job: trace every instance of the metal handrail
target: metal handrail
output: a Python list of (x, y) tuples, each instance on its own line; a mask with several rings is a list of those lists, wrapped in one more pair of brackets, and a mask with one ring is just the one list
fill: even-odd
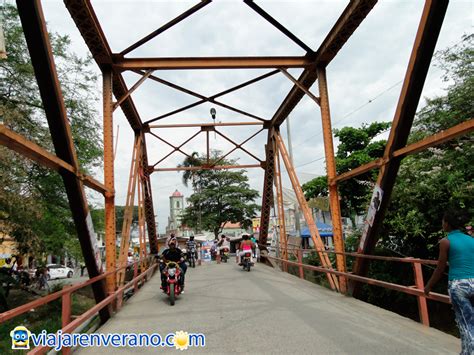
[[(337, 271), (333, 269), (329, 269), (321, 267), (300, 263), (286, 260), (266, 255), (268, 256), (265, 257), (275, 260), (291, 265), (305, 268), (323, 273), (330, 273), (339, 276), (341, 276), (358, 281), (377, 286), (379, 286), (420, 297), (426, 297), (426, 298), (445, 303), (451, 303), (449, 297), (449, 296), (437, 293), (430, 292), (428, 296), (425, 295), (423, 291), (412, 287), (395, 284), (366, 277), (360, 276), (350, 273)], [(417, 263), (419, 262), (414, 259), (411, 259), (412, 262)]]
[[(131, 266), (130, 265), (126, 266), (120, 267), (97, 276), (82, 283), (74, 285), (70, 285), (69, 287), (62, 290), (33, 301), (15, 308), (6, 312), (0, 313), (0, 323), (2, 323), (13, 318), (29, 311), (33, 309), (51, 302), (65, 295), (65, 294), (74, 292), (80, 289), (90, 285), (105, 278), (110, 275), (118, 272)], [(136, 261), (132, 264), (135, 267), (137, 267), (139, 263), (143, 261), (143, 259)], [(145, 271), (141, 273), (143, 274), (149, 270), (149, 268)]]

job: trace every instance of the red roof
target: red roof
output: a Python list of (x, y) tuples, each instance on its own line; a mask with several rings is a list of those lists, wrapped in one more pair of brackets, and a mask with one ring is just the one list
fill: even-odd
[(227, 222), (225, 223), (223, 228), (226, 229), (237, 229), (241, 228), (241, 227), (240, 223), (235, 223)]
[(176, 188), (175, 192), (170, 196), (175, 197), (181, 197), (183, 196)]

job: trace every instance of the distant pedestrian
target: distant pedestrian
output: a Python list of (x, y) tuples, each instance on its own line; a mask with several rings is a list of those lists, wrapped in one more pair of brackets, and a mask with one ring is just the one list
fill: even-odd
[(427, 296), (432, 288), (440, 279), (445, 269), (447, 262), (449, 262), (448, 289), (456, 320), (460, 332), (462, 347), (461, 355), (470, 355), (474, 354), (474, 307), (471, 300), (474, 300), (474, 238), (467, 234), (462, 233), (460, 229), (464, 226), (462, 213), (457, 211), (451, 211), (444, 214), (442, 222), (442, 229), (449, 234), (440, 241), (440, 247), (438, 264), (431, 278), (428, 282), (424, 291)]
[(253, 236), (255, 235), (251, 235), (250, 241), (251, 240), (254, 246), (253, 246), (252, 250), (252, 254), (253, 258), (257, 259), (256, 249), (257, 251), (257, 241), (255, 237)]
[(81, 277), (85, 276), (84, 275), (84, 270), (86, 267), (84, 263), (81, 263), (80, 265), (81, 273)]
[(48, 275), (49, 269), (46, 267), (44, 267), (37, 270), (38, 280), (38, 289), (41, 290), (46, 289), (49, 293), (50, 289), (48, 282)]

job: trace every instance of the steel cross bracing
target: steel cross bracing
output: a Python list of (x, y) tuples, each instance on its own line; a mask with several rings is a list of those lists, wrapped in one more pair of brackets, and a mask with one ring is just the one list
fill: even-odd
[[(339, 176), (335, 173), (327, 83), (324, 70), (375, 5), (377, 0), (354, 0), (349, 3), (318, 49), (314, 51), (253, 1), (243, 0), (246, 4), (295, 43), (305, 50), (305, 56), (181, 58), (124, 58), (137, 48), (208, 5), (212, 1), (201, 1), (182, 14), (118, 53), (112, 52), (90, 1), (86, 0), (64, 0), (65, 4), (104, 76), (104, 171), (105, 180), (103, 184), (79, 172), (52, 56), (39, 0), (17, 2), (57, 155), (53, 155), (0, 125), (0, 143), (46, 166), (58, 170), (63, 177), (79, 237), (90, 275), (96, 275), (100, 272), (94, 259), (86, 222), (87, 206), (82, 188), (82, 183), (101, 192), (106, 198), (107, 230), (107, 267), (115, 266), (115, 251), (115, 232), (112, 223), (114, 205), (113, 148), (111, 142), (113, 131), (111, 124), (113, 110), (121, 108), (135, 133), (136, 138), (130, 182), (137, 184), (140, 215), (140, 233), (144, 232), (143, 217), (146, 221), (151, 254), (158, 253), (150, 176), (151, 172), (175, 170), (180, 168), (157, 168), (149, 165), (145, 138), (146, 133), (162, 139), (151, 129), (180, 128), (194, 126), (185, 124), (165, 125), (150, 124), (206, 102), (210, 102), (256, 120), (255, 125), (262, 125), (261, 129), (240, 144), (225, 136), (235, 147), (223, 157), (237, 150), (241, 150), (257, 160), (259, 164), (227, 166), (215, 164), (202, 167), (208, 169), (223, 169), (249, 167), (261, 167), (265, 170), (262, 198), (260, 245), (265, 256), (271, 206), (274, 200), (273, 184), (281, 185), (274, 177), (280, 178), (279, 155), (281, 154), (312, 235), (315, 245), (320, 246), (320, 258), (324, 268), (333, 268), (322, 248), (317, 230), (303, 195), (293, 166), (286, 153), (286, 149), (279, 133), (279, 127), (305, 94), (313, 100), (321, 110), (331, 209), (334, 225), (338, 272), (345, 272), (344, 245), (340, 228), (340, 210), (337, 188), (339, 182), (375, 168), (380, 168), (378, 183), (385, 193), (373, 225), (364, 235), (359, 253), (371, 253), (387, 206), (401, 159), (405, 156), (473, 131), (474, 126), (472, 118), (459, 125), (408, 146), (406, 142), (447, 6), (447, 0), (427, 0), (418, 31), (384, 157)], [(272, 71), (211, 96), (205, 96), (160, 78), (154, 73), (159, 70), (252, 68), (272, 68)], [(294, 85), (271, 118), (263, 118), (215, 100), (220, 97), (279, 73), (286, 77)], [(196, 102), (142, 123), (131, 94), (146, 80), (151, 80), (197, 98)], [(260, 159), (243, 146), (264, 129), (268, 132), (264, 161)], [(129, 90), (122, 76), (123, 70), (130, 70), (142, 76)], [(327, 274), (332, 288), (345, 292), (345, 278)], [(216, 128), (227, 124), (204, 124), (193, 124), (208, 135), (211, 131), (221, 134)], [(353, 272), (362, 276), (367, 270), (366, 259), (360, 257)], [(96, 286), (94, 292), (98, 302), (105, 297), (105, 288)], [(292, 77), (286, 69), (296, 67), (304, 69), (298, 78)], [(310, 88), (319, 77), (319, 97), (311, 93)], [(117, 283), (110, 277), (107, 281), (107, 292), (113, 292)], [(186, 154), (179, 146), (166, 142), (174, 150)], [(236, 122), (236, 127), (253, 124)], [(142, 233), (139, 244), (145, 243)], [(124, 246), (119, 263), (123, 262)], [(104, 318), (108, 315), (104, 311), (100, 314)], [(117, 101), (113, 103), (112, 92)]]

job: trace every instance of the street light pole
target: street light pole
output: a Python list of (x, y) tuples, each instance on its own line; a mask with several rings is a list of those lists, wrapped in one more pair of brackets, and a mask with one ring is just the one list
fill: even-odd
[[(289, 154), (291, 163), (294, 167), (293, 153), (292, 148), (291, 134), (290, 123), (290, 117), (287, 117), (286, 121), (287, 125), (288, 146)], [(297, 204), (294, 204), (295, 226), (296, 232), (296, 236), (300, 235), (301, 228), (300, 223), (300, 216), (298, 206)]]

